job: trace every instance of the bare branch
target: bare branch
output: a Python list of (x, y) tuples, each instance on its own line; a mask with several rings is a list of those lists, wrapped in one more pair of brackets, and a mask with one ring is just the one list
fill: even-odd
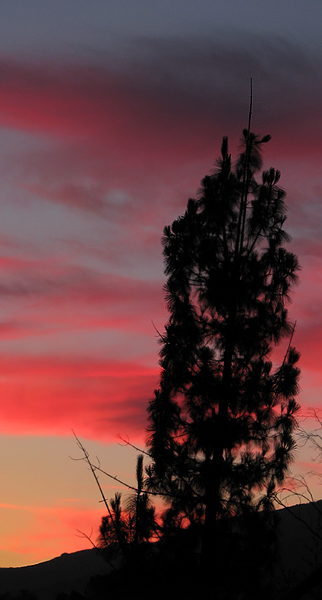
[[(108, 565), (112, 568), (117, 571), (118, 570), (114, 564), (108, 559), (106, 555), (101, 548), (100, 548), (92, 541), (91, 537), (86, 534), (78, 529), (76, 531), (80, 534), (79, 537), (82, 537), (86, 539), (90, 542), (92, 546), (102, 557)], [(93, 531), (92, 530), (91, 534), (92, 536)]]
[(150, 458), (152, 458), (150, 454), (146, 451), (136, 446), (129, 442), (130, 441), (125, 439), (120, 435), (115, 436), (123, 442), (123, 444), (118, 444), (122, 446), (123, 445), (131, 447), (141, 453), (149, 457)]
[(288, 355), (290, 351), (291, 345), (295, 330), (297, 322), (296, 320), (293, 325), (292, 331), (290, 337), (288, 346), (285, 354), (283, 360), (282, 365), (283, 367), (285, 363)]
[(165, 342), (165, 336), (159, 332), (159, 331), (156, 327), (153, 321), (151, 319), (151, 322), (159, 338), (162, 342)]

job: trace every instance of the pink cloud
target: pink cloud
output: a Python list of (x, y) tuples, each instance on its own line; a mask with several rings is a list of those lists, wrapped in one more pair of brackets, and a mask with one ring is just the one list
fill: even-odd
[(163, 311), (162, 284), (155, 281), (123, 276), (69, 263), (69, 258), (62, 260), (54, 257), (41, 259), (0, 256), (0, 291), (3, 302), (12, 300), (16, 303), (23, 303), (21, 314), (14, 319), (10, 319), (0, 324), (0, 336), (8, 337), (11, 333), (17, 335), (20, 323), (21, 329), (26, 332), (33, 322), (36, 327), (47, 322), (47, 330), (60, 323), (64, 326), (69, 323), (71, 327), (82, 327), (81, 319), (87, 314), (83, 326), (89, 328), (113, 327), (125, 330), (136, 328), (135, 322), (140, 323), (149, 315), (148, 328), (152, 332), (151, 319), (159, 318)]

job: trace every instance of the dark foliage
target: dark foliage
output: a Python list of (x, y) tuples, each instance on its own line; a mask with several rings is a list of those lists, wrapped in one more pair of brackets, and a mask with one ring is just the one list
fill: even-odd
[[(164, 522), (198, 528), (202, 541), (202, 567), (219, 579), (228, 567), (253, 551), (252, 571), (260, 569), (254, 547), (245, 548), (245, 537), (242, 531), (247, 526), (247, 537), (257, 534), (267, 541), (269, 527), (258, 513), (273, 506), (273, 497), (283, 480), (293, 457), (295, 418), (298, 407), (295, 398), (298, 391), (298, 353), (291, 345), (293, 328), (288, 318), (287, 304), (299, 268), (297, 258), (285, 248), (289, 238), (283, 227), (286, 218), (285, 193), (279, 186), (280, 173), (272, 168), (263, 172), (260, 181), (256, 178), (262, 168), (261, 149), (270, 136), (259, 137), (244, 129), (240, 155), (233, 167), (226, 137), (222, 142), (221, 155), (214, 173), (204, 178), (198, 199), (188, 201), (186, 212), (164, 230), (163, 245), (167, 280), (165, 292), (169, 316), (161, 341), (160, 362), (162, 370), (159, 386), (149, 406), (149, 447), (153, 462), (149, 470), (149, 484), (152, 489), (165, 495), (171, 507)], [(285, 338), (290, 341), (282, 363), (274, 367), (271, 352)], [(228, 523), (232, 516), (240, 517), (244, 524), (240, 532), (233, 532)]]

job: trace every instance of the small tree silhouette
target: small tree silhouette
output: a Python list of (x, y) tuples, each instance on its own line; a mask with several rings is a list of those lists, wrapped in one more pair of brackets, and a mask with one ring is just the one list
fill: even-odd
[(123, 552), (126, 545), (129, 541), (130, 534), (129, 529), (127, 515), (123, 514), (121, 503), (121, 493), (116, 493), (113, 499), (110, 500), (110, 509), (109, 514), (103, 517), (99, 529), (100, 533), (98, 541), (100, 547), (109, 547), (113, 545), (118, 544)]
[(125, 503), (125, 510), (122, 509), (121, 500), (121, 493), (116, 493), (114, 499), (111, 499), (108, 514), (102, 518), (98, 543), (100, 548), (108, 548), (113, 549), (117, 545), (128, 559), (131, 547), (135, 552), (138, 546), (144, 542), (149, 542), (155, 533), (157, 526), (155, 515), (155, 511), (148, 494), (145, 490), (145, 480), (143, 466), (143, 455), (137, 456), (136, 475), (136, 488), (134, 492), (130, 494)]
[(137, 458), (136, 474), (137, 484), (137, 488), (136, 492), (130, 495), (127, 500), (125, 506), (129, 516), (129, 528), (131, 531), (133, 542), (137, 545), (145, 541), (149, 541), (154, 534), (156, 528), (155, 509), (151, 502), (149, 495), (145, 490), (145, 481), (143, 467), (143, 456), (141, 453)]

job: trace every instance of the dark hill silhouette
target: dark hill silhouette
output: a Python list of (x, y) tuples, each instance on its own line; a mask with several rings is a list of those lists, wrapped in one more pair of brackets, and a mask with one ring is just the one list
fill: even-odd
[(52, 600), (60, 593), (64, 592), (70, 594), (73, 590), (83, 594), (86, 585), (90, 578), (95, 575), (108, 573), (111, 569), (99, 553), (94, 549), (90, 549), (69, 554), (65, 553), (60, 556), (48, 561), (34, 565), (15, 568), (0, 568), (0, 595), (6, 592), (10, 592), (13, 594), (22, 590), (28, 590), (37, 594), (39, 600)]
[(279, 518), (278, 526), (279, 550), (280, 556), (275, 569), (276, 575), (280, 584), (279, 589), (285, 593), (285, 600), (291, 599), (295, 600), (299, 599), (308, 600), (312, 598), (312, 590), (318, 595), (313, 597), (322, 598), (322, 500), (316, 502), (297, 505), (277, 511)]
[[(312, 587), (322, 591), (322, 500), (314, 503), (297, 505), (277, 511), (278, 521), (277, 527), (279, 540), (279, 554), (276, 565), (275, 574), (281, 598), (300, 598), (304, 600), (311, 598)], [(54, 600), (60, 592), (69, 594), (74, 590), (82, 595), (90, 578), (96, 575), (107, 575), (112, 569), (95, 549), (89, 549), (70, 554), (64, 554), (52, 560), (31, 566), (16, 568), (0, 568), (0, 596), (8, 591), (14, 595), (21, 590), (28, 590), (35, 593), (40, 600)]]

